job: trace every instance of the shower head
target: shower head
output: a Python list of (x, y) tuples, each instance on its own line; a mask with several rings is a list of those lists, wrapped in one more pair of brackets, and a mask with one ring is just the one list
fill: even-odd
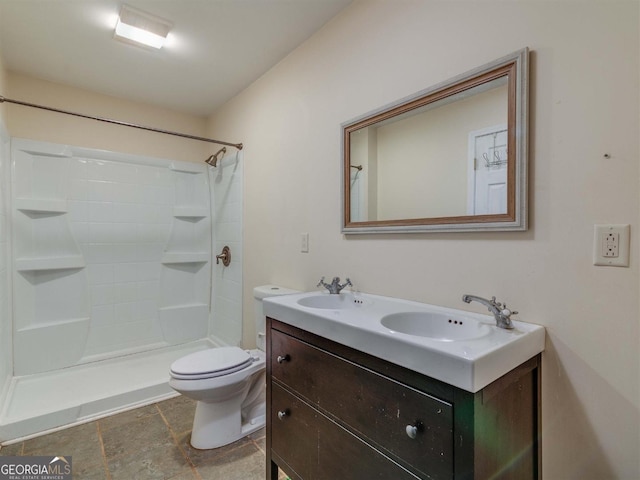
[(224, 147), (221, 149), (216, 153), (212, 155), (205, 160), (205, 162), (211, 166), (216, 167), (218, 159), (218, 155), (226, 153), (226, 147)]

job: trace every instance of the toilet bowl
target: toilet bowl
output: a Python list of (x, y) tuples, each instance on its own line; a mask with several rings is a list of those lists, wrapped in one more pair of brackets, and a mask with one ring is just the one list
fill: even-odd
[(263, 427), (266, 419), (265, 390), (265, 319), (262, 309), (262, 299), (266, 297), (296, 293), (297, 291), (272, 285), (267, 285), (254, 288), (255, 316), (258, 348), (253, 350), (244, 350), (238, 347), (224, 347), (209, 349), (188, 355), (177, 360), (171, 365), (169, 385), (178, 392), (197, 401), (191, 437), (191, 445), (198, 449), (211, 449), (229, 444)]

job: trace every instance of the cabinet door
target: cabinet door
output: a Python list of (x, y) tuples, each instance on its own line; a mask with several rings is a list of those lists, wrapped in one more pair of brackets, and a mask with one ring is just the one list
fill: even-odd
[[(356, 434), (363, 437), (393, 459), (431, 479), (447, 479), (452, 477), (453, 467), (453, 408), (450, 404), (412, 388), (278, 331), (271, 330), (272, 357), (271, 362), (272, 377), (297, 393), (307, 401)], [(417, 431), (413, 438), (407, 434), (407, 427), (418, 426)], [(280, 362), (276, 360), (278, 356), (285, 360)]]
[(305, 480), (352, 479), (414, 480), (418, 478), (389, 458), (355, 436), (280, 386), (275, 383), (272, 387), (271, 449), (274, 453), (287, 461), (289, 467), (301, 478)]

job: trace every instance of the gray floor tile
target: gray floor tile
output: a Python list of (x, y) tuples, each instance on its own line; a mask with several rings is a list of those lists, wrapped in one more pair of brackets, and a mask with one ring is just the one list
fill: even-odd
[(73, 473), (73, 479), (84, 480), (108, 480), (107, 472), (103, 465), (91, 467), (90, 469), (80, 470), (76, 468), (74, 462)]
[(72, 461), (73, 471), (78, 472), (87, 471), (93, 468), (103, 465), (102, 452), (96, 422), (89, 423), (25, 441), (23, 455), (64, 456), (72, 456)]
[(179, 395), (166, 400), (165, 400), (156, 404), (158, 408), (164, 412), (165, 410), (173, 408), (177, 406), (192, 405), (196, 405), (196, 401), (190, 398), (183, 395)]
[(190, 472), (185, 472), (174, 477), (172, 477), (168, 480), (200, 480), (201, 477), (196, 477), (196, 474), (192, 472), (194, 471), (188, 471)]
[(262, 452), (264, 454), (266, 451), (266, 437), (264, 437), (257, 439), (253, 440), (253, 441), (256, 445)]
[(208, 462), (202, 463), (196, 466), (196, 469), (204, 479), (245, 480), (264, 480), (266, 471), (265, 462), (265, 457), (253, 444), (246, 444), (219, 456), (214, 458), (210, 458)]
[(158, 404), (158, 407), (172, 430), (176, 435), (180, 435), (191, 430), (193, 425), (193, 421), (195, 413), (196, 402), (190, 399), (184, 400), (186, 397), (181, 396)]
[(266, 452), (266, 428), (261, 428), (261, 429), (249, 435), (248, 438), (253, 441), (262, 452)]
[(105, 455), (108, 460), (119, 455), (128, 454), (135, 452), (144, 452), (160, 445), (175, 445), (174, 441), (166, 425), (160, 415), (151, 415), (135, 421), (124, 423), (121, 426), (112, 428), (102, 433)]
[[(179, 396), (159, 403), (122, 413), (80, 426), (74, 427), (1, 448), (0, 454), (5, 456), (24, 455), (72, 455), (74, 478), (86, 480), (153, 480), (157, 479), (178, 480), (263, 480), (265, 476), (265, 430), (261, 429), (248, 437), (221, 448), (210, 450), (197, 450), (189, 445), (190, 434), (196, 402), (183, 396)], [(172, 435), (163, 418), (163, 416), (176, 436)], [(287, 477), (280, 474), (279, 479), (283, 480)]]
[(64, 455), (64, 452), (54, 452), (57, 448), (74, 447), (82, 443), (98, 441), (98, 435), (97, 426), (95, 422), (85, 424), (61, 430), (56, 432), (31, 439), (24, 442), (24, 454), (29, 455), (36, 451), (41, 451), (45, 449), (53, 450), (49, 453)]
[(0, 449), (0, 456), (19, 456), (22, 454), (23, 442), (18, 443), (6, 446), (2, 446)]
[(130, 422), (140, 420), (159, 413), (155, 405), (150, 405), (139, 408), (104, 418), (99, 420), (100, 429), (103, 433), (113, 428), (119, 428)]
[(179, 474), (193, 474), (190, 466), (178, 447), (174, 445), (160, 445), (153, 448), (145, 450), (144, 455), (139, 455), (140, 452), (136, 452), (126, 455), (122, 455), (113, 459), (109, 460), (108, 466), (112, 480), (145, 480), (168, 479), (174, 477)]

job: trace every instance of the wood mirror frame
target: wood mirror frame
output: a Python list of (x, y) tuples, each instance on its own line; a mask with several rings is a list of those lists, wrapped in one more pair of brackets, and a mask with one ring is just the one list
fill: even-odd
[[(355, 234), (407, 232), (518, 231), (525, 231), (528, 227), (527, 185), (528, 83), (528, 49), (525, 48), (410, 96), (342, 124), (342, 234)], [(355, 169), (362, 170), (361, 166), (351, 164), (351, 135), (358, 130), (381, 123), (420, 108), (427, 108), (430, 104), (483, 85), (506, 76), (507, 92), (507, 141), (506, 182), (507, 188), (506, 213), (450, 216), (438, 216), (426, 218), (403, 218), (380, 220), (355, 221), (351, 219), (351, 172)]]

